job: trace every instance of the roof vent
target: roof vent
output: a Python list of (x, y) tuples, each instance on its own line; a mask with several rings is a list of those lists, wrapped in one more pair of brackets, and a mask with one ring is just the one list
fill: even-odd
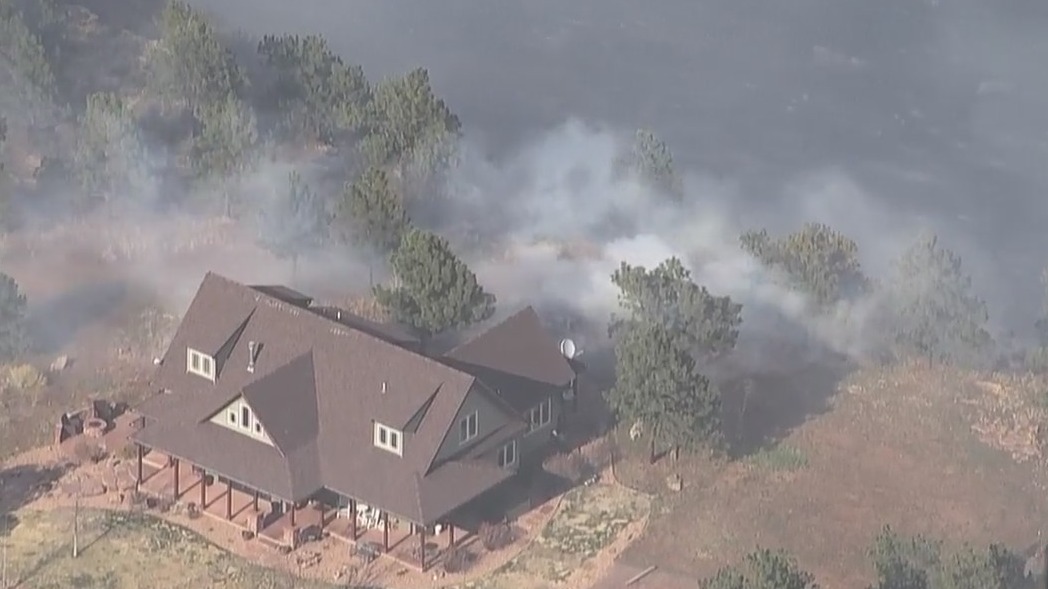
[(383, 381), (381, 386), (381, 390), (382, 394), (386, 394), (387, 390), (387, 383), (384, 381)]
[(341, 321), (342, 317), (342, 311), (339, 309), (337, 309), (336, 312), (336, 319), (337, 321)]
[(252, 341), (248, 341), (248, 350), (249, 354), (247, 370), (250, 374), (254, 372), (258, 349), (259, 347), (258, 342)]

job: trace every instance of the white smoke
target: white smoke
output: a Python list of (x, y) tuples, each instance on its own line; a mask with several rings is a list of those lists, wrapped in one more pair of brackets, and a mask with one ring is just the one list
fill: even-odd
[[(732, 205), (738, 200), (736, 186), (697, 174), (685, 175), (685, 203), (675, 204), (665, 195), (655, 194), (633, 179), (623, 179), (615, 173), (615, 159), (626, 147), (627, 136), (572, 121), (538, 139), (504, 162), (490, 162), (468, 151), (454, 180), (455, 194), (472, 195), (457, 202), (483, 223), (498, 223), (505, 255), (493, 259), (487, 254), (468, 260), (481, 281), (498, 296), (503, 306), (514, 307), (539, 301), (566, 307), (602, 325), (617, 308), (617, 290), (609, 278), (621, 262), (652, 268), (670, 257), (680, 258), (695, 280), (716, 295), (726, 295), (743, 304), (744, 335), (760, 332), (763, 340), (773, 331), (781, 332), (783, 316), (836, 351), (856, 356), (866, 351), (868, 318), (877, 301), (859, 301), (819, 315), (811, 314), (806, 297), (790, 289), (739, 247), (739, 235), (746, 230), (769, 226), (770, 230), (794, 231), (807, 221), (824, 222), (859, 240), (889, 225), (856, 227), (854, 214), (861, 213), (864, 224), (881, 221), (870, 200), (853, 184), (834, 172), (807, 179), (786, 189), (795, 201), (779, 210), (741, 216)], [(886, 253), (874, 248), (875, 257)]]

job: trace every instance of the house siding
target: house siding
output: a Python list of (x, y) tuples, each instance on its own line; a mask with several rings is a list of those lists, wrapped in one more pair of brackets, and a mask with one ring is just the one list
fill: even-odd
[[(532, 432), (522, 434), (521, 438), (518, 443), (521, 456), (526, 458), (535, 454), (546, 448), (549, 444), (551, 440), (551, 433), (556, 428), (564, 409), (563, 405), (564, 403), (562, 394), (556, 393), (551, 396), (551, 418), (548, 424)], [(529, 420), (530, 410), (523, 413), (523, 419)], [(536, 402), (536, 407), (540, 404)]]
[[(502, 410), (475, 387), (467, 395), (453, 421), (451, 427), (436, 454), (436, 460), (441, 461), (451, 457), (479, 441), (507, 423), (507, 418)], [(460, 444), (459, 437), (459, 425), (462, 419), (474, 412), (478, 413), (478, 435), (465, 444)]]

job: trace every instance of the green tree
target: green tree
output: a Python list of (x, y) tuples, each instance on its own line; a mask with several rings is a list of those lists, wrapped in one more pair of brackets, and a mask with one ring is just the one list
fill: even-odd
[(13, 278), (6, 274), (0, 273), (0, 362), (8, 362), (16, 358), (28, 349), (28, 338), (26, 328), (27, 299)]
[(277, 75), (271, 92), (280, 110), (286, 117), (285, 122), (293, 135), (329, 144), (333, 143), (340, 134), (353, 131), (362, 124), (371, 94), (370, 86), (360, 66), (345, 64), (341, 58), (331, 50), (323, 37), (313, 35), (302, 37), (296, 35), (270, 36), (263, 37), (257, 51)]
[(985, 552), (975, 550), (970, 546), (966, 546), (944, 561), (934, 589), (1022, 589), (1029, 586), (1024, 574), (1024, 563), (1021, 557), (1000, 544), (991, 544)]
[(727, 567), (719, 571), (714, 577), (699, 582), (700, 589), (818, 589), (813, 575), (800, 569), (794, 559), (783, 551), (775, 551), (760, 548), (747, 556), (740, 567)]
[(74, 159), (74, 166), (89, 205), (95, 201), (110, 202), (116, 198), (127, 198), (135, 195), (147, 186), (149, 175), (148, 157), (132, 113), (127, 105), (120, 97), (110, 93), (95, 93), (87, 97), (85, 112), (80, 116)]
[(746, 232), (740, 238), (742, 248), (768, 268), (781, 274), (787, 285), (809, 297), (816, 310), (825, 310), (841, 301), (855, 298), (869, 292), (870, 282), (862, 270), (858, 255), (858, 246), (853, 240), (823, 224), (808, 223), (799, 231), (778, 239), (771, 238), (766, 230)]
[(197, 127), (193, 142), (192, 162), (197, 174), (204, 179), (221, 184), (224, 209), (227, 217), (232, 217), (232, 199), (231, 195), (242, 176), (254, 163), (259, 140), (256, 117), (251, 107), (232, 94), (228, 94), (225, 98), (205, 105), (197, 112)]
[(401, 195), (414, 196), (434, 187), (434, 183), (453, 162), (456, 152), (456, 143), (461, 127), (460, 122), (443, 101), (435, 96), (431, 86), (428, 71), (424, 69), (416, 69), (402, 77), (384, 80), (375, 87), (373, 99), (369, 106), (364, 139), (359, 147), (366, 165), (389, 167), (396, 175), (394, 179), (401, 184)]
[(324, 241), (328, 224), (328, 217), (322, 200), (306, 183), (298, 172), (289, 173), (287, 189), (277, 193), (272, 202), (262, 208), (259, 223), (259, 243), (278, 258), (291, 260), (292, 280), (297, 277), (298, 265), (300, 257), (319, 247)]
[(149, 89), (165, 105), (180, 104), (194, 113), (205, 105), (223, 100), (231, 94), (239, 94), (245, 83), (244, 75), (233, 54), (222, 42), (217, 32), (203, 14), (190, 7), (188, 3), (177, 0), (169, 0), (159, 18), (160, 39), (149, 52)]
[(647, 130), (638, 130), (634, 137), (633, 143), (629, 151), (617, 160), (616, 166), (620, 174), (636, 177), (650, 187), (663, 193), (676, 201), (683, 201), (684, 193), (682, 178), (676, 172), (672, 153), (668, 146), (652, 132)]
[(976, 361), (986, 353), (993, 343), (985, 327), (988, 321), (987, 304), (973, 293), (971, 277), (964, 272), (960, 256), (942, 246), (934, 234), (923, 235), (896, 260), (889, 290), (891, 331), (898, 351), (901, 355), (915, 355), (927, 358), (928, 362), (966, 363)]
[(1025, 579), (1022, 558), (1002, 545), (993, 543), (984, 551), (977, 551), (967, 544), (952, 554), (945, 554), (943, 543), (920, 536), (905, 538), (896, 534), (889, 526), (885, 526), (875, 540), (869, 554), (873, 562), (877, 581), (870, 589), (1022, 589), (1031, 588), (1030, 579)]
[(347, 185), (347, 189), (339, 205), (337, 214), (339, 223), (354, 242), (366, 245), (385, 255), (393, 251), (400, 243), (410, 223), (401, 198), (392, 187), (387, 174), (382, 168), (370, 167), (352, 183)]
[(390, 288), (379, 285), (373, 288), (377, 301), (388, 310), (396, 320), (414, 329), (421, 337), (424, 343), (434, 335), (453, 329), (459, 329), (487, 320), (495, 313), (496, 297), (487, 292), (478, 283), (475, 274), (453, 253), (447, 240), (432, 233), (413, 228), (405, 233), (399, 247), (392, 253), (390, 261), (394, 274), (395, 286)]
[(735, 303), (728, 297), (716, 297), (693, 281), (689, 272), (678, 258), (670, 258), (651, 270), (641, 266), (632, 266), (623, 262), (611, 277), (612, 283), (620, 289), (619, 305), (627, 314), (625, 318), (614, 318), (612, 325), (612, 332), (624, 321), (644, 321), (657, 323), (680, 335), (688, 352), (706, 355), (712, 355), (734, 348), (742, 321), (740, 304)]
[(0, 4), (0, 61), (7, 61), (15, 83), (8, 86), (15, 91), (10, 97), (18, 102), (30, 116), (30, 125), (35, 125), (39, 117), (52, 111), (56, 88), (56, 79), (47, 52), (39, 35), (33, 32), (25, 21), (24, 12), (16, 7), (14, 3), (6, 1)]
[(721, 447), (720, 394), (708, 379), (698, 372), (694, 358), (681, 344), (678, 335), (663, 324), (647, 321), (631, 321), (621, 324), (615, 333), (615, 365), (616, 383), (608, 393), (609, 404), (620, 418), (644, 424), (650, 444), (650, 460), (655, 461), (657, 445), (669, 445), (673, 447), (704, 445), (713, 449)]

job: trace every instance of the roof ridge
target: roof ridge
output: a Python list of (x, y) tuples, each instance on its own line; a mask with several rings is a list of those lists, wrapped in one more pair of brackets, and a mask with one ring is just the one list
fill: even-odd
[(446, 356), (452, 354), (455, 350), (472, 344), (492, 331), (502, 326), (506, 323), (529, 310), (535, 313), (533, 306), (529, 304), (519, 309), (489, 328), (473, 335), (466, 339), (444, 354)]
[(455, 368), (428, 356), (405, 348), (359, 329), (351, 327), (317, 313), (310, 312), (262, 292), (253, 290), (248, 286), (216, 274), (214, 275), (242, 291), (249, 291), (242, 293), (248, 296), (253, 296), (257, 303), (264, 299), (268, 305), (297, 317), (310, 317), (306, 320), (317, 320), (330, 327), (332, 335), (349, 335), (349, 332), (353, 332), (369, 339), (399, 354), (407, 354), (424, 362), (442, 369), (470, 379), (475, 378), (466, 371)]

